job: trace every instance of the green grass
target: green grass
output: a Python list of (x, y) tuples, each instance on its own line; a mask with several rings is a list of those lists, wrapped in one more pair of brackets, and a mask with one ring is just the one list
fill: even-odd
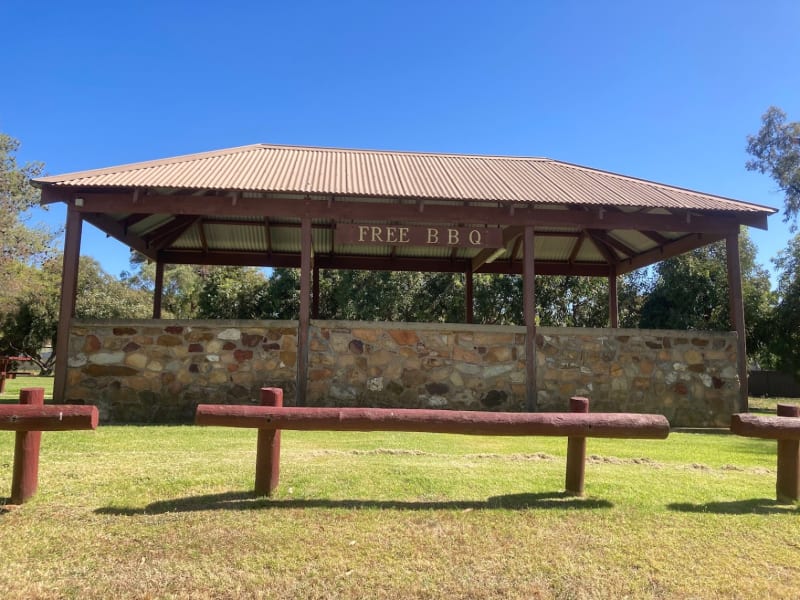
[[(775, 503), (775, 442), (717, 434), (672, 433), (667, 441), (589, 440), (585, 499), (562, 495), (566, 441), (558, 438), (511, 438), (395, 433), (283, 432), (281, 485), (273, 499), (252, 496), (256, 433), (248, 430), (183, 426), (105, 426), (94, 432), (44, 432), (38, 495), (27, 504), (0, 513), (0, 587), (4, 598), (654, 598), (796, 598), (800, 573), (800, 506)], [(14, 433), (0, 431), (0, 502), (9, 496)]]
[(0, 393), (0, 403), (14, 403), (18, 402), (19, 396), (19, 391), (24, 388), (45, 388), (45, 401), (51, 400), (53, 391), (53, 376), (21, 376), (13, 379), (7, 379), (5, 382), (5, 388), (4, 392)]

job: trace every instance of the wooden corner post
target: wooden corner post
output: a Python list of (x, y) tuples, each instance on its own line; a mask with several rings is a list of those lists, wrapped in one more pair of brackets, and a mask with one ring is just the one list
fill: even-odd
[(739, 234), (738, 228), (735, 232), (729, 233), (726, 238), (727, 274), (729, 289), (729, 298), (730, 320), (737, 334), (737, 369), (739, 380), (739, 398), (738, 411), (743, 413), (748, 412), (748, 377), (746, 347), (746, 337), (742, 285), (739, 246), (738, 238)]
[[(280, 430), (275, 428), (265, 429), (258, 429), (255, 484), (255, 493), (260, 496), (270, 496), (277, 487), (279, 482), (280, 466)], [(279, 388), (261, 388), (261, 405), (279, 408), (283, 407), (283, 390)]]
[(57, 403), (64, 400), (66, 392), (66, 381), (69, 347), (69, 334), (71, 322), (75, 311), (82, 227), (82, 218), (80, 213), (70, 206), (67, 211), (67, 216), (63, 260), (59, 318), (56, 338), (53, 400)]

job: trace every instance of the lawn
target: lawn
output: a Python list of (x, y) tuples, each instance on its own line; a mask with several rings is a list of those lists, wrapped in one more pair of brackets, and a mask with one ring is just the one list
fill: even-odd
[[(505, 438), (399, 433), (283, 432), (281, 485), (273, 499), (255, 498), (251, 493), (255, 454), (255, 431), (185, 426), (102, 426), (95, 432), (44, 432), (38, 493), (28, 504), (0, 512), (0, 585), (4, 598), (756, 598), (796, 598), (800, 576), (800, 506), (775, 503), (775, 442), (717, 434), (672, 433), (667, 441), (589, 439), (585, 499), (562, 495), (566, 441), (558, 438)], [(0, 431), (0, 505), (9, 496), (14, 433)]]

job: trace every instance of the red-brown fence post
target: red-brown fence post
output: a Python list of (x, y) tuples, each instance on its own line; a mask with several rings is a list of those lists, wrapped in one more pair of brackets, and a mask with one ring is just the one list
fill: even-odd
[[(586, 448), (586, 437), (568, 437), (566, 469), (566, 474), (565, 489), (568, 494), (582, 496), (584, 492)], [(570, 412), (577, 413), (589, 413), (589, 399), (584, 397), (571, 397), (569, 403)]]
[[(41, 431), (18, 431), (16, 433), (11, 495), (11, 504), (22, 504), (34, 495), (38, 486), (38, 470), (41, 436)], [(40, 406), (44, 404), (44, 388), (26, 388), (20, 390), (19, 403), (23, 404)]]
[[(776, 493), (778, 501), (786, 501), (793, 502), (800, 499), (800, 440), (777, 440), (777, 472)], [(800, 405), (777, 404), (777, 415), (781, 417), (800, 417)]]
[[(280, 430), (276, 429), (258, 429), (256, 465), (255, 494), (262, 496), (271, 496), (273, 491), (277, 488), (279, 482), (280, 466)], [(279, 388), (261, 388), (261, 406), (283, 407), (283, 390)]]

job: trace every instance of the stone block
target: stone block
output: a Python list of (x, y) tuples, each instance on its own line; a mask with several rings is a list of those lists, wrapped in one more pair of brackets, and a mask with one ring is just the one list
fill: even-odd
[(173, 346), (177, 346), (183, 344), (183, 340), (181, 337), (174, 335), (161, 335), (156, 339), (156, 345), (168, 347)]
[(468, 350), (460, 346), (455, 346), (452, 350), (452, 357), (454, 361), (464, 362), (474, 364), (478, 364), (482, 362), (482, 358), (476, 351)]
[(143, 370), (147, 364), (148, 358), (147, 354), (140, 352), (137, 352), (126, 355), (124, 359), (124, 364), (138, 370)]
[(388, 332), (390, 337), (400, 346), (415, 346), (419, 341), (419, 337), (415, 331), (404, 329), (390, 329)]
[(216, 337), (220, 340), (239, 342), (241, 339), (241, 330), (234, 328), (227, 328), (217, 333)]
[(513, 360), (513, 346), (494, 346), (486, 349), (485, 360), (486, 362), (491, 363), (507, 362)]
[(280, 359), (284, 366), (290, 368), (294, 368), (296, 364), (296, 360), (297, 356), (296, 352), (292, 351), (280, 351)]
[(139, 371), (128, 366), (100, 364), (90, 364), (82, 368), (82, 373), (91, 377), (128, 377), (133, 375), (137, 375)]

